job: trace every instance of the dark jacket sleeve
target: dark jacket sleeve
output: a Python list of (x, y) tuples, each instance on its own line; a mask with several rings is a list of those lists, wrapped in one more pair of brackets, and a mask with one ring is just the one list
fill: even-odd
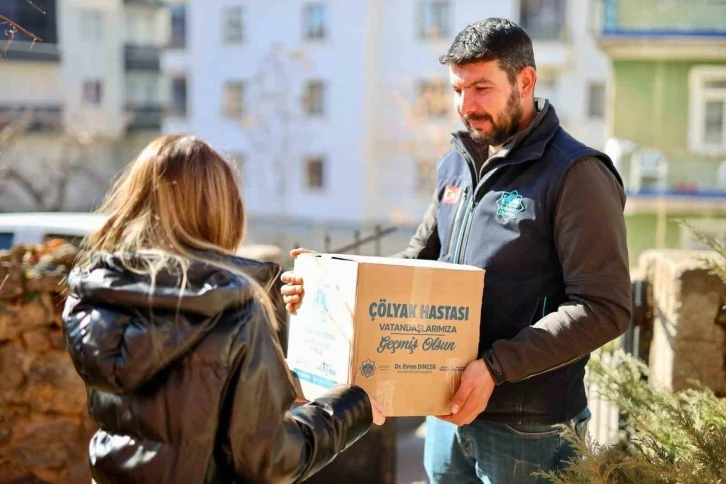
[(424, 215), (423, 220), (410, 240), (409, 245), (406, 249), (392, 256), (396, 258), (412, 259), (437, 260), (440, 254), (441, 244), (438, 236), (437, 223), (437, 215), (439, 200), (439, 193), (435, 192), (431, 202)]
[(566, 174), (560, 186), (554, 219), (554, 240), (562, 268), (568, 301), (533, 325), (525, 328), (512, 339), (496, 341), (484, 357), (496, 382), (520, 380), (561, 367), (587, 355), (625, 332), (629, 325), (631, 313), (631, 286), (625, 224), (623, 213), (626, 195), (614, 176), (599, 159), (587, 158), (574, 164)]
[(369, 396), (359, 387), (342, 386), (334, 388), (325, 397), (291, 410), (295, 397), (295, 390), (281, 349), (263, 312), (259, 311), (244, 324), (239, 337), (245, 342), (236, 359), (238, 369), (231, 399), (231, 411), (228, 432), (231, 459), (236, 473), (247, 482), (296, 482), (306, 479), (330, 462), (340, 453), (365, 434), (372, 424), (372, 412)]

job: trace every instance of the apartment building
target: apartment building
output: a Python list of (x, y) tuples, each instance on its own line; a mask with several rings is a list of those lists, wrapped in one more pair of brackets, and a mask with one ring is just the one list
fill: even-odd
[(274, 218), (298, 231), (311, 228), (310, 219), (324, 222), (328, 226), (358, 226), (376, 222), (416, 225), (432, 196), (436, 161), (448, 149), (450, 132), (459, 128), (448, 83), (448, 70), (437, 61), (459, 31), (471, 21), (494, 16), (508, 17), (524, 25), (534, 40), (539, 76), (536, 94), (551, 99), (565, 125), (575, 136), (597, 147), (604, 147), (604, 99), (607, 59), (598, 51), (593, 34), (593, 14), (598, 2), (575, 0), (273, 0), (266, 2), (246, 0), (170, 0), (170, 49), (164, 53), (163, 69), (169, 81), (171, 109), (163, 124), (163, 132), (190, 132), (201, 136), (238, 162), (243, 172), (245, 197), (251, 214), (269, 225)]
[(4, 0), (0, 5), (0, 13), (40, 39), (33, 43), (32, 37), (20, 30), (2, 41), (8, 46), (0, 67), (0, 129), (19, 127), (19, 132), (1, 146), (0, 163), (4, 170), (0, 194), (0, 209), (4, 211), (49, 210), (84, 210), (94, 208), (108, 188), (110, 179), (151, 139), (160, 133), (163, 106), (167, 103), (167, 83), (162, 80), (160, 58), (168, 37), (168, 11), (159, 0)]

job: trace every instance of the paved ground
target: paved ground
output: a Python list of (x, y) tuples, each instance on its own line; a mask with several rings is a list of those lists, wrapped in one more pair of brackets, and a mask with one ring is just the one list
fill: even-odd
[(396, 484), (426, 484), (428, 483), (423, 466), (423, 459), (425, 428), (425, 418), (410, 417), (412, 418), (397, 418), (397, 460), (396, 465), (397, 469), (396, 480)]

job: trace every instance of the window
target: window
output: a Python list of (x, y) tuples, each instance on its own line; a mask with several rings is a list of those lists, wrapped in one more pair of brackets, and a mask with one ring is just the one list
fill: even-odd
[(690, 94), (689, 142), (691, 149), (708, 154), (719, 154), (726, 153), (726, 68), (714, 66), (694, 67), (691, 71), (689, 80)]
[(171, 6), (171, 47), (176, 48), (185, 48), (186, 42), (186, 6), (182, 4)]
[(328, 6), (324, 3), (312, 3), (305, 6), (303, 16), (304, 37), (307, 39), (316, 40), (321, 40), (327, 38), (328, 10)]
[(83, 40), (101, 40), (103, 32), (103, 20), (102, 13), (97, 10), (85, 9), (81, 11), (80, 20), (80, 28), (81, 30), (80, 35)]
[(566, 35), (565, 24), (566, 17), (565, 13), (565, 0), (520, 0), (520, 24), (527, 32), (533, 40), (543, 40), (547, 41), (558, 40), (564, 40)]
[(436, 180), (436, 171), (437, 165), (436, 160), (428, 159), (416, 159), (415, 164), (414, 189), (416, 194), (430, 197), (434, 192)]
[(232, 119), (239, 119), (244, 115), (245, 109), (245, 85), (243, 81), (229, 81), (225, 83), (221, 106), (222, 114), (225, 118)]
[(102, 100), (102, 81), (98, 80), (87, 80), (83, 82), (82, 99), (84, 103), (96, 105), (101, 104)]
[(324, 170), (324, 159), (320, 157), (306, 159), (305, 163), (306, 177), (305, 176), (306, 184), (307, 189), (323, 189), (325, 185)]
[(449, 111), (450, 99), (450, 93), (447, 83), (441, 80), (435, 80), (433, 81), (424, 81), (419, 83), (418, 92), (418, 111), (423, 115), (429, 117), (434, 117), (438, 118), (445, 117)]
[(133, 106), (138, 107), (154, 105), (158, 105), (160, 98), (158, 91), (158, 85), (159, 79), (156, 75), (144, 73), (136, 73), (126, 76), (126, 100)]
[(126, 17), (126, 42), (129, 44), (143, 46), (154, 45), (157, 34), (153, 17), (140, 12), (127, 12)]
[(313, 116), (319, 116), (324, 114), (325, 110), (325, 84), (321, 81), (309, 81), (306, 85), (302, 100), (303, 109), (306, 114)]
[(598, 82), (589, 83), (588, 90), (588, 117), (593, 118), (603, 118), (605, 115), (605, 84)]
[[(0, 0), (0, 14), (12, 20), (29, 32), (43, 39), (43, 44), (56, 44), (58, 40), (58, 35), (57, 24), (59, 23), (58, 12), (61, 8), (61, 2), (48, 0), (42, 1), (35, 0), (31, 1), (25, 0)], [(29, 41), (33, 39), (20, 30), (13, 35), (15, 40), (24, 41)], [(3, 39), (7, 37), (7, 34), (3, 34)], [(4, 26), (3, 31), (9, 27)]]
[(243, 42), (243, 8), (240, 6), (233, 6), (222, 9), (222, 26), (223, 42), (227, 44), (238, 44)]
[(172, 78), (171, 92), (172, 104), (171, 109), (172, 115), (184, 117), (187, 113), (187, 80), (185, 75), (177, 75)]
[(450, 29), (450, 10), (448, 1), (422, 1), (419, 5), (419, 37), (425, 39), (438, 39), (448, 37)]

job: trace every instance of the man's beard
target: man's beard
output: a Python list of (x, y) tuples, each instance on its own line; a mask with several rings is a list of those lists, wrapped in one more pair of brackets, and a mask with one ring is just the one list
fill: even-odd
[[(480, 145), (499, 146), (503, 144), (512, 136), (518, 132), (520, 122), (523, 116), (523, 109), (520, 102), (520, 95), (516, 88), (513, 88), (504, 111), (496, 122), (488, 114), (476, 115), (478, 114), (462, 116), (462, 120), (466, 127), (472, 139)], [(491, 132), (487, 134), (480, 133), (471, 126), (470, 121), (489, 121), (492, 126)]]

